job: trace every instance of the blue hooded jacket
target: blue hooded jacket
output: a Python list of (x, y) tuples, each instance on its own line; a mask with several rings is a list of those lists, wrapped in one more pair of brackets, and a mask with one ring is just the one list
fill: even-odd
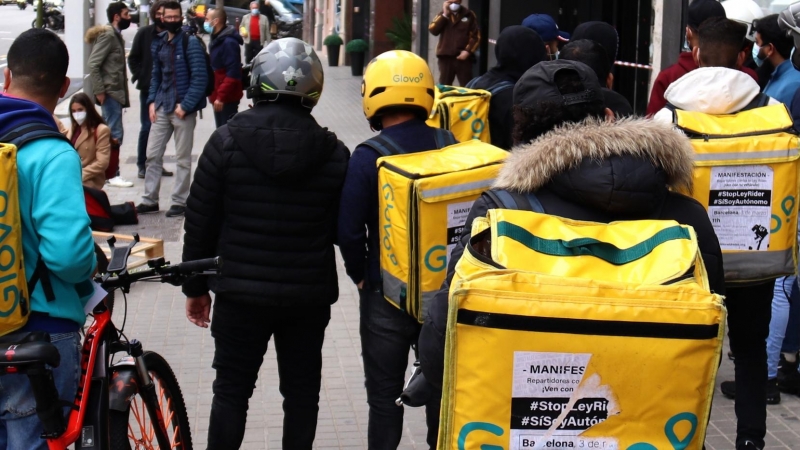
[[(56, 300), (47, 302), (40, 282), (30, 294), (32, 314), (24, 330), (39, 330), (54, 333), (75, 331), (85, 323), (84, 305), (94, 292), (89, 280), (95, 268), (96, 262), (88, 215), (86, 211), (81, 180), (81, 167), (79, 155), (68, 142), (54, 138), (41, 138), (23, 145), (17, 152), (17, 163), (20, 213), (22, 228), (23, 258), (28, 280), (33, 274), (40, 256), (47, 268)], [(34, 102), (0, 94), (0, 137), (23, 124), (40, 123), (57, 128), (50, 112)]]

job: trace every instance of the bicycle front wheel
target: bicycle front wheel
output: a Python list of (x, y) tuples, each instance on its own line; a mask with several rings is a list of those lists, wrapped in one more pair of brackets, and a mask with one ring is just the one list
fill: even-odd
[[(144, 361), (154, 385), (158, 403), (157, 408), (161, 413), (166, 427), (171, 449), (184, 450), (191, 450), (192, 446), (190, 428), (184, 400), (181, 391), (174, 373), (164, 358), (154, 352), (146, 351), (143, 355)], [(116, 450), (166, 450), (160, 448), (156, 439), (155, 432), (157, 425), (152, 420), (149, 414), (144, 400), (138, 390), (131, 399), (127, 411), (110, 411), (109, 421), (111, 442), (111, 449)]]

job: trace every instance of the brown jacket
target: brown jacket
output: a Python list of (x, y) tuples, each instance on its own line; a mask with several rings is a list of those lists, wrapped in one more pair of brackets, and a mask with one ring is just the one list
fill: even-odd
[(475, 13), (463, 6), (455, 13), (451, 12), (446, 18), (440, 13), (434, 18), (429, 27), (430, 33), (435, 36), (440, 36), (436, 51), (436, 56), (458, 56), (461, 52), (465, 50), (472, 54), (476, 52), (480, 44), (481, 35), (478, 22)]
[[(102, 189), (105, 183), (105, 171), (109, 163), (110, 155), (110, 130), (105, 124), (100, 124), (95, 131), (89, 131), (84, 123), (73, 146), (78, 152), (81, 160), (83, 185), (96, 189)], [(73, 131), (71, 128), (67, 134), (68, 139), (72, 140)]]

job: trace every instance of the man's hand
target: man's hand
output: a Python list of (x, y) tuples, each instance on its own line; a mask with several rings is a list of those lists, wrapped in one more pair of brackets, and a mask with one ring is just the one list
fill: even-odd
[(360, 290), (362, 290), (364, 286), (364, 280), (362, 280), (362, 281), (356, 284), (357, 288)]
[(457, 59), (460, 60), (466, 60), (470, 57), (471, 53), (465, 50), (462, 50), (459, 56), (457, 56)]
[(101, 105), (104, 104), (106, 98), (106, 94), (104, 93), (99, 93), (101, 94), (97, 94), (96, 97), (98, 101)]
[(190, 322), (202, 328), (208, 328), (208, 324), (210, 323), (210, 313), (212, 300), (211, 299), (210, 294), (207, 293), (199, 297), (187, 297), (186, 302), (186, 316)]
[(156, 120), (156, 112), (155, 103), (151, 103), (149, 106), (149, 116), (151, 123), (154, 123)]
[(220, 101), (219, 100), (215, 100), (213, 104), (213, 108), (215, 112), (221, 112), (223, 108), (224, 104)]
[(185, 118), (186, 114), (184, 110), (182, 108), (180, 104), (178, 104), (174, 112), (177, 117), (182, 120)]
[(446, 0), (444, 3), (443, 8), (443, 15), (444, 17), (448, 17), (450, 13), (449, 7), (452, 2), (450, 0)]

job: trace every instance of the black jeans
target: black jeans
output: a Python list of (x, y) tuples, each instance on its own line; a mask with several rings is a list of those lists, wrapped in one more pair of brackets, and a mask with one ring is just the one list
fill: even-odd
[(766, 396), (767, 362), (766, 344), (771, 316), (771, 306), (775, 280), (766, 283), (745, 287), (727, 288), (725, 304), (728, 310), (728, 333), (731, 349), (734, 353), (735, 381), (735, 411), (737, 418), (737, 434), (736, 443), (740, 444), (747, 440), (754, 442), (759, 448), (763, 448), (766, 431)]
[(138, 140), (137, 159), (137, 166), (139, 170), (145, 170), (146, 152), (151, 125), (149, 114), (149, 108), (146, 102), (148, 97), (149, 89), (140, 91), (140, 121), (141, 127)]
[(231, 117), (237, 113), (239, 104), (238, 103), (224, 103), (221, 111), (219, 112), (214, 111), (214, 115), (216, 128), (218, 128), (226, 124)]
[(245, 45), (245, 64), (249, 64), (252, 60), (263, 48), (259, 41), (251, 40), (251, 42)]
[(244, 305), (233, 302), (219, 294), (214, 302), (211, 330), (215, 345), (213, 367), (216, 371), (210, 417), (207, 450), (238, 450), (243, 440), (249, 403), (270, 338), (274, 335), (279, 377), (279, 390), (284, 398), (283, 407), (284, 415), (282, 448), (287, 449), (311, 449), (316, 430), (321, 379), (322, 357), (321, 353), (325, 330), (330, 318), (331, 306), (294, 308)]
[[(369, 407), (368, 426), (368, 450), (386, 449), (395, 450), (400, 443), (403, 427), (404, 407), (395, 404), (403, 390), (410, 348), (417, 343), (421, 325), (411, 316), (389, 304), (379, 290), (365, 288), (359, 291), (360, 303), (360, 332), (366, 381), (367, 399)], [(436, 400), (426, 405), (426, 420), (428, 429), (427, 442), (431, 449), (436, 449), (440, 404), (440, 394), (436, 394)]]

